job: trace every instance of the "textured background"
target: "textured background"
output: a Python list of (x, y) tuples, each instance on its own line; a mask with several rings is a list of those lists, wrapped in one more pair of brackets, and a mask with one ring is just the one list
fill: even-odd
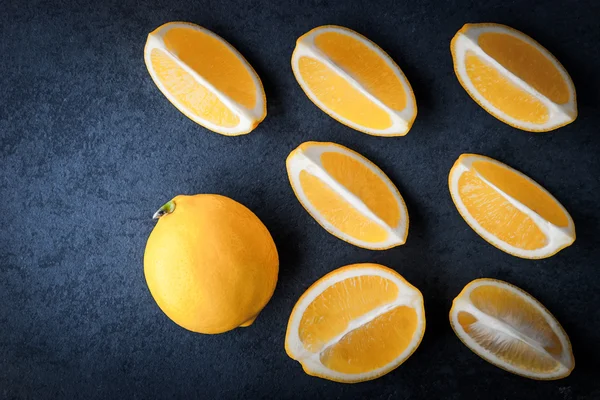
[[(599, 367), (600, 199), (599, 79), (600, 3), (596, 1), (434, 1), (430, 2), (294, 1), (288, 4), (250, 1), (104, 1), (54, 2), (6, 0), (0, 13), (0, 314), (0, 398), (367, 398), (434, 399), (493, 398), (600, 399)], [(212, 337), (182, 330), (164, 316), (151, 298), (144, 281), (142, 259), (146, 240), (154, 225), (151, 215), (161, 204), (179, 194), (218, 193), (230, 196), (252, 209), (270, 229), (280, 251), (280, 278), (274, 297), (252, 327)], [(394, 268), (421, 290), (425, 298), (427, 329), (421, 346), (403, 366), (378, 380), (355, 385), (338, 384), (304, 375), (300, 365), (286, 356), (283, 346), (287, 318), (297, 298), (315, 279), (344, 264), (373, 261)], [(522, 132), (497, 121), (472, 101), (454, 76), (449, 48), (450, 37), (466, 22), (496, 22), (508, 24), (532, 36), (556, 55), (573, 77), (578, 94), (579, 118), (572, 124), (548, 135)], [(404, 138), (374, 138), (352, 130), (329, 118), (307, 99), (292, 76), (289, 61), (297, 37), (320, 24), (341, 24), (364, 34), (385, 49), (403, 69), (414, 88), (420, 113), (410, 133)], [(168, 102), (151, 81), (142, 58), (147, 32), (172, 19), (202, 24), (228, 40), (250, 61), (263, 80), (268, 100), (268, 117), (252, 134), (232, 139), (210, 132), (188, 120)], [(288, 152), (306, 140), (334, 141), (358, 151), (379, 165), (399, 187), (410, 212), (408, 243), (392, 250), (376, 252), (353, 247), (326, 233), (301, 207), (288, 184), (284, 162)], [(539, 261), (522, 260), (500, 252), (479, 238), (458, 215), (447, 190), (447, 173), (462, 152), (478, 152), (508, 163), (540, 182), (570, 210), (578, 230), (575, 244), (552, 258)], [(514, 376), (483, 361), (461, 344), (450, 329), (447, 316), (452, 300), (466, 283), (478, 277), (502, 278), (529, 291), (552, 311), (571, 337), (577, 366), (569, 378), (553, 382), (537, 382)]]

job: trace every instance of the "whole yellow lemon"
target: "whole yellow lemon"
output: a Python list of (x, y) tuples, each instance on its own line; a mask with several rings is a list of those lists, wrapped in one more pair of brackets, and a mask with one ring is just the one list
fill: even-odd
[(243, 205), (227, 197), (210, 194), (200, 194), (192, 196), (178, 196), (162, 207), (154, 216), (159, 219), (147, 242), (144, 258), (144, 273), (150, 291), (161, 310), (177, 324), (191, 331), (208, 334), (222, 333), (240, 326), (249, 326), (268, 302), (273, 294), (278, 278), (278, 252), (269, 231), (255, 214)]

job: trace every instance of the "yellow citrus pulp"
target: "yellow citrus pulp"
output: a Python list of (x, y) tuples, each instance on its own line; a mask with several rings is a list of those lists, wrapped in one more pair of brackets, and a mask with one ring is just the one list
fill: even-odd
[(462, 154), (451, 169), (449, 176), (449, 187), (452, 198), (460, 214), (477, 233), (492, 245), (506, 252), (522, 258), (536, 259), (549, 257), (573, 243), (575, 239), (575, 227), (572, 219), (566, 210), (551, 194), (530, 178), (506, 165), (488, 157), (474, 154)]
[(417, 109), (413, 91), (408, 81), (400, 69), (388, 54), (367, 38), (347, 28), (330, 25), (315, 28), (299, 38), (292, 56), (292, 70), (299, 84), (311, 101), (327, 114), (347, 126), (368, 134), (380, 136), (394, 136), (405, 135), (410, 129), (416, 117)]
[(530, 37), (514, 29), (500, 24), (483, 23), (481, 24), (467, 24), (452, 38), (451, 47), (455, 72), (461, 84), (473, 99), (492, 115), (513, 127), (528, 131), (550, 131), (573, 122), (577, 115), (577, 109), (575, 89), (570, 77), (564, 68), (551, 53)]
[(205, 28), (185, 22), (171, 22), (161, 26), (149, 34), (144, 51), (144, 55), (146, 66), (154, 82), (171, 103), (190, 119), (212, 131), (229, 136), (245, 134), (253, 130), (266, 117), (266, 102), (263, 86), (257, 74), (240, 53), (223, 39)]
[(391, 371), (407, 360), (420, 344), (425, 328), (425, 318), (423, 298), (420, 292), (395, 271), (377, 264), (354, 264), (337, 269), (318, 280), (302, 295), (294, 307), (288, 323), (285, 344), (286, 353), (301, 364), (306, 373), (334, 381), (350, 383), (374, 379)]
[(505, 282), (492, 279), (478, 279), (469, 283), (454, 300), (450, 314), (450, 321), (453, 329), (462, 342), (474, 352), (487, 361), (510, 372), (533, 379), (548, 380), (564, 378), (570, 374), (575, 364), (569, 339), (559, 323), (542, 304), (526, 292)]
[(306, 142), (291, 152), (286, 162), (289, 180), (297, 198), (313, 218), (330, 233), (345, 241), (364, 248), (378, 250), (394, 247), (405, 243), (408, 232), (408, 213), (402, 197), (392, 182), (378, 167), (358, 153), (335, 143)]

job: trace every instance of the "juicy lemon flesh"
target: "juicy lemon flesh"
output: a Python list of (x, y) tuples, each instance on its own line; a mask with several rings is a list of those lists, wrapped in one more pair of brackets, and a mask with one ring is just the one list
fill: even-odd
[(330, 110), (340, 116), (358, 125), (371, 129), (384, 130), (392, 126), (392, 120), (389, 114), (362, 93), (349, 82), (322, 62), (310, 57), (302, 56), (298, 62), (299, 73), (310, 91), (325, 107), (325, 111)]
[(365, 242), (374, 243), (384, 242), (388, 239), (389, 233), (382, 227), (362, 214), (353, 206), (320, 179), (306, 171), (302, 170), (299, 176), (300, 185), (303, 192), (307, 199), (322, 217), (334, 227), (338, 230), (354, 238)]
[(557, 104), (564, 104), (568, 102), (570, 97), (568, 85), (558, 69), (549, 58), (532, 45), (510, 34), (494, 32), (481, 33), (478, 39), (478, 44), (481, 49), (512, 73), (528, 84), (541, 94)]
[(383, 180), (363, 163), (345, 154), (337, 152), (326, 152), (321, 155), (321, 162), (324, 169), (340, 184), (356, 196), (375, 214), (388, 225), (393, 228), (397, 226), (400, 220), (400, 210), (397, 200)]
[(504, 193), (518, 201), (541, 216), (546, 220), (559, 227), (568, 227), (569, 221), (565, 213), (556, 201), (544, 191), (528, 179), (517, 173), (498, 164), (487, 161), (475, 161), (472, 166), (482, 177), (495, 186)]
[(167, 50), (173, 53), (184, 63), (214, 86), (217, 90), (230, 98), (237, 103), (249, 109), (255, 108), (256, 100), (256, 86), (252, 78), (251, 73), (237, 55), (222, 41), (206, 33), (184, 27), (170, 29), (163, 38)]
[(316, 47), (320, 50), (335, 64), (355, 79), (364, 88), (371, 94), (392, 109), (399, 111), (403, 110), (407, 104), (407, 95), (400, 80), (393, 70), (379, 54), (357, 39), (345, 34), (337, 32), (325, 32), (315, 37), (314, 42)]
[(305, 349), (312, 352), (319, 352), (330, 341), (345, 331), (353, 320), (377, 308), (393, 302), (398, 296), (398, 287), (388, 279), (378, 276), (359, 276), (343, 280), (332, 285), (318, 295), (306, 309), (299, 325), (299, 337)]
[(508, 326), (518, 333), (521, 337), (542, 347), (545, 351), (541, 351), (524, 341), (481, 323), (473, 314), (463, 311), (458, 312), (458, 322), (467, 334), (478, 344), (505, 362), (517, 368), (537, 373), (551, 373), (561, 366), (558, 360), (561, 356), (563, 348), (559, 339), (546, 320), (541, 312), (522, 297), (506, 289), (493, 286), (481, 286), (474, 289), (469, 296), (473, 305), (482, 312)]
[(405, 306), (398, 306), (356, 329), (349, 332), (336, 343), (323, 351), (320, 355), (320, 360), (322, 364), (332, 370), (343, 373), (356, 374), (372, 371), (385, 366), (393, 361), (405, 351), (412, 342), (418, 326), (418, 319), (416, 311), (412, 308)]
[(467, 170), (458, 179), (458, 194), (468, 212), (479, 224), (486, 231), (509, 245), (526, 250), (534, 250), (544, 247), (547, 243), (547, 238), (543, 231), (539, 228), (527, 214), (520, 211), (497, 191), (477, 176), (475, 170)]
[(495, 107), (507, 115), (520, 121), (538, 124), (543, 124), (549, 120), (549, 112), (546, 106), (534, 96), (526, 92), (504, 76), (497, 70), (471, 51), (467, 51), (465, 55), (465, 66), (468, 77), (480, 95), (488, 101)]
[(183, 106), (185, 112), (197, 116), (216, 125), (224, 127), (236, 127), (240, 122), (239, 117), (228, 108), (219, 98), (200, 83), (184, 70), (163, 51), (159, 49), (153, 49), (150, 56), (152, 66), (158, 78), (166, 88), (167, 92), (174, 96), (177, 102)]

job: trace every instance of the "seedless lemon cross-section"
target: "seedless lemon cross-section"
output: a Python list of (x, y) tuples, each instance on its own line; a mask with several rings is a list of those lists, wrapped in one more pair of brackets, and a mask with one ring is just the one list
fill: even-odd
[(471, 227), (483, 238), (496, 247), (510, 254), (523, 258), (536, 259), (549, 257), (573, 243), (575, 239), (575, 228), (572, 218), (563, 206), (549, 193), (532, 179), (504, 164), (488, 157), (474, 154), (462, 154), (451, 169), (449, 176), (449, 187), (452, 198), (460, 214)]
[(467, 24), (452, 38), (451, 49), (455, 71), (460, 83), (472, 98), (487, 111), (500, 120), (516, 128), (528, 131), (550, 131), (573, 122), (577, 115), (577, 110), (575, 89), (571, 79), (566, 70), (550, 52), (530, 37), (512, 28), (500, 24), (483, 23), (479, 24)]
[(286, 352), (293, 359), (299, 362), (306, 373), (334, 381), (350, 383), (374, 379), (389, 372), (404, 362), (419, 346), (425, 330), (425, 318), (423, 298), (420, 292), (395, 271), (377, 264), (354, 264), (337, 269), (318, 280), (302, 295), (294, 307), (289, 320), (285, 343)]
[(538, 380), (551, 380), (563, 378), (570, 374), (575, 364), (569, 339), (559, 323), (542, 304), (526, 292), (505, 282), (492, 279), (478, 279), (469, 283), (454, 300), (450, 313), (451, 326), (461, 341), (475, 353), (489, 362), (512, 373)]
[(292, 56), (292, 70), (301, 87), (312, 102), (331, 117), (348, 126), (364, 133), (380, 136), (397, 136), (404, 135), (410, 130), (417, 113), (416, 103), (412, 89), (404, 74), (388, 54), (367, 38), (349, 29), (342, 27), (329, 25), (315, 28), (299, 38)]
[(289, 180), (298, 200), (314, 219), (329, 232), (342, 240), (367, 249), (380, 250), (397, 246), (405, 243), (408, 231), (408, 213), (402, 197), (392, 182), (377, 166), (361, 155), (347, 148), (334, 143), (306, 142), (291, 152), (286, 162)]
[(266, 116), (266, 102), (263, 86), (258, 76), (250, 65), (239, 52), (223, 39), (212, 32), (200, 26), (183, 22), (171, 22), (161, 26), (149, 34), (144, 51), (145, 63), (154, 82), (171, 103), (190, 119), (212, 131), (229, 136), (245, 134), (253, 130)]

